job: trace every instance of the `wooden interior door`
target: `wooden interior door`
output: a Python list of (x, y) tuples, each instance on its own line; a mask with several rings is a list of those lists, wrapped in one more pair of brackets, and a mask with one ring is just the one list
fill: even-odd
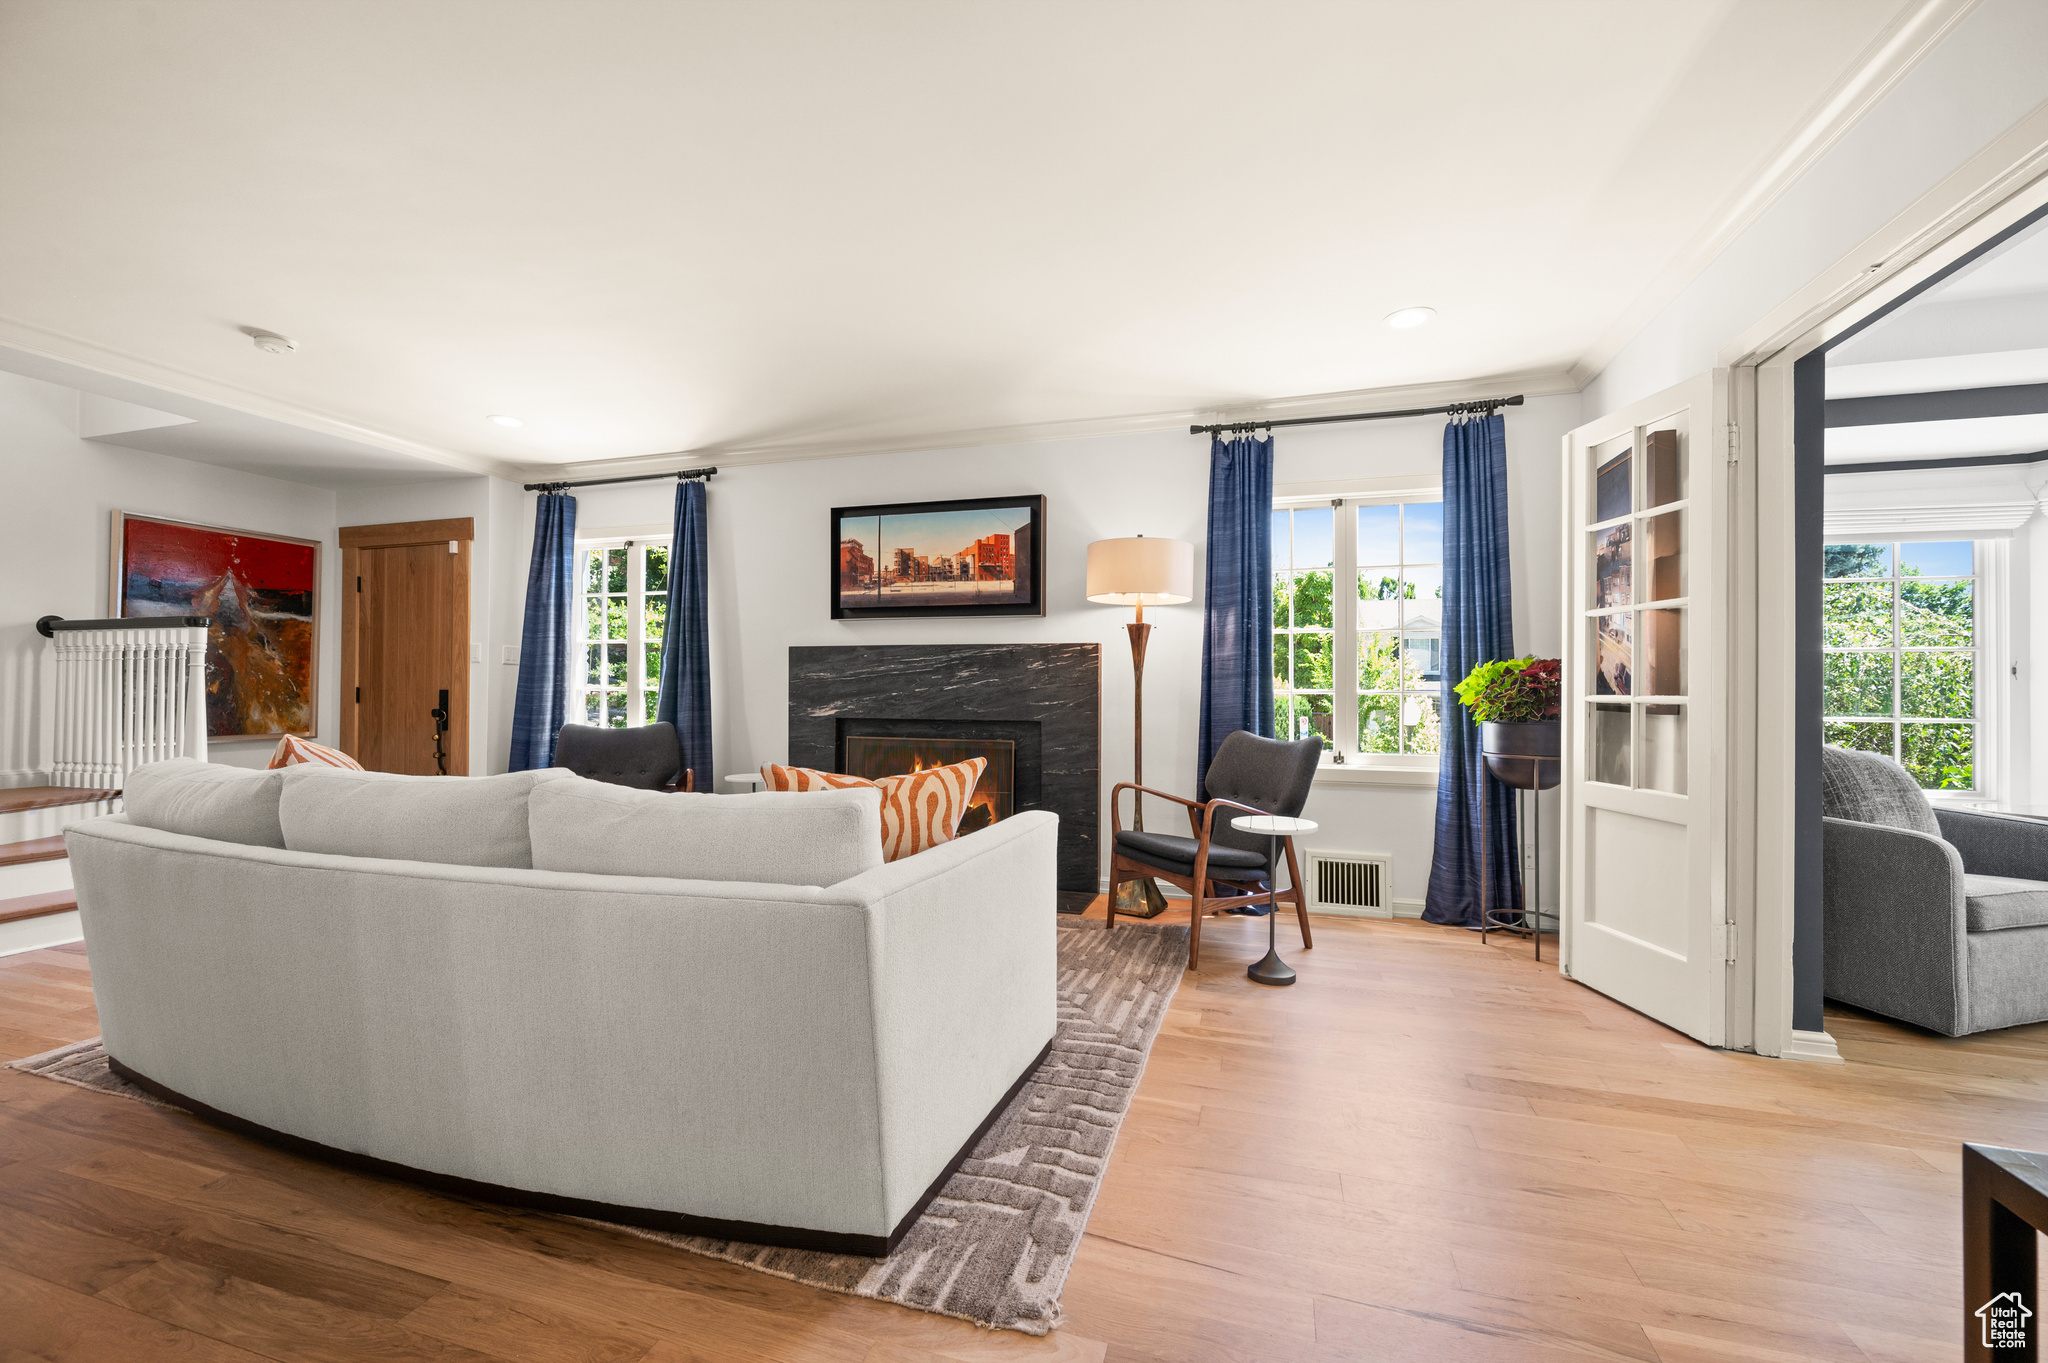
[[(474, 521), (467, 519), (341, 528), (344, 576), (342, 748), (369, 770), (421, 775), (468, 774), (469, 602), (469, 554)], [(436, 716), (446, 693), (446, 728)]]
[(1575, 430), (1565, 438), (1567, 547), (1563, 773), (1564, 845), (1564, 969), (1575, 979), (1711, 1045), (1726, 1045), (1728, 982), (1733, 945), (1728, 925), (1726, 801), (1731, 743), (1724, 676), (1727, 666), (1728, 383), (1718, 370)]

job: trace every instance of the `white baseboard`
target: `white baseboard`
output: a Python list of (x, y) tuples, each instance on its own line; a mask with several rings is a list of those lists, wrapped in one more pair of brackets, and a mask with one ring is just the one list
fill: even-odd
[(1831, 1035), (1824, 1031), (1807, 1031), (1795, 1029), (1780, 1058), (1811, 1063), (1839, 1065), (1846, 1063)]
[(1310, 911), (1317, 916), (1338, 916), (1377, 919), (1420, 919), (1426, 902), (1418, 899), (1397, 899), (1390, 900), (1386, 907), (1376, 908), (1356, 908), (1345, 906), (1317, 905)]
[(0, 957), (80, 941), (83, 937), (81, 916), (76, 909), (66, 913), (21, 920), (0, 925)]
[(13, 788), (46, 785), (50, 784), (50, 772), (30, 769), (13, 769), (0, 771), (0, 788)]

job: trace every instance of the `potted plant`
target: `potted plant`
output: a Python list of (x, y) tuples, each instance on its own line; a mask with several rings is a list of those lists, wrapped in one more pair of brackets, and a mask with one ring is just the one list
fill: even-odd
[(1481, 726), (1481, 750), (1490, 771), (1504, 783), (1527, 789), (1550, 789), (1560, 781), (1560, 725), (1561, 665), (1558, 659), (1538, 659), (1532, 656), (1479, 663), (1453, 690)]

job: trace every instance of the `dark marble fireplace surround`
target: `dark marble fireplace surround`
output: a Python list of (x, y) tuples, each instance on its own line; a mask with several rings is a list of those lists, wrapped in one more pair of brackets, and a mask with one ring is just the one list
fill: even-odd
[(898, 645), (790, 648), (789, 653), (789, 760), (792, 765), (842, 771), (843, 741), (849, 732), (881, 736), (1010, 739), (1016, 747), (1015, 809), (1046, 809), (1059, 816), (1058, 885), (1062, 892), (1096, 893), (1100, 876), (1100, 645), (1093, 643), (1056, 644)]

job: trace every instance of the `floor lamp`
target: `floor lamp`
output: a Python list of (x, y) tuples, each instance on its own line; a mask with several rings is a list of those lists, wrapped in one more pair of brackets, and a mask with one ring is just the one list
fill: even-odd
[[(1134, 674), (1134, 782), (1143, 785), (1143, 669), (1147, 643), (1152, 627), (1143, 620), (1146, 605), (1177, 605), (1193, 599), (1193, 545), (1187, 542), (1138, 536), (1093, 542), (1088, 549), (1086, 594), (1091, 603), (1136, 606), (1136, 620), (1126, 626), (1130, 639)], [(1117, 914), (1145, 918), (1154, 917), (1165, 908), (1165, 898), (1154, 880), (1148, 878), (1113, 886)], [(1134, 793), (1134, 829), (1143, 830), (1143, 795)]]

